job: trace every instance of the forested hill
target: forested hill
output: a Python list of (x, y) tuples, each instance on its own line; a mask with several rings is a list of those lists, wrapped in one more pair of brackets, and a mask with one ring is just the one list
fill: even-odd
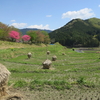
[(25, 29), (20, 29), (20, 30), (22, 33), (22, 35), (26, 35), (27, 33), (27, 31), (32, 30), (37, 31), (35, 30), (46, 31), (48, 33), (52, 32), (50, 31), (52, 30), (44, 30), (46, 29), (42, 30), (44, 29), (31, 28), (23, 28)]
[(86, 20), (78, 19), (74, 19), (72, 20), (62, 27), (58, 29), (53, 31), (50, 33), (49, 34), (52, 42), (58, 42), (62, 44), (62, 45), (69, 46), (77, 46), (75, 45), (79, 46), (77, 45), (84, 46), (97, 46), (99, 45), (100, 37), (100, 19), (96, 18), (91, 18)]

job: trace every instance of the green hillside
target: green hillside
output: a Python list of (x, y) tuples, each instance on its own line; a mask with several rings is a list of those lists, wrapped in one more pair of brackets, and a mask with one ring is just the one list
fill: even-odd
[(100, 19), (96, 18), (90, 18), (92, 19), (89, 19), (86, 21), (95, 27), (98, 28), (100, 28)]
[(91, 18), (86, 20), (78, 19), (74, 19), (72, 20), (68, 23), (62, 27), (58, 29), (53, 31), (50, 33), (49, 33), (51, 40), (51, 41), (54, 40), (56, 40), (52, 42), (54, 42), (58, 42), (62, 44), (62, 45), (69, 46), (74, 46), (78, 45), (85, 46), (97, 46), (99, 45), (100, 37), (100, 19), (96, 18)]

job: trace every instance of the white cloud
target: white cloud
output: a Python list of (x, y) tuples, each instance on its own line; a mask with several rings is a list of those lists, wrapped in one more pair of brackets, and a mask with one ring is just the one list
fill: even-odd
[(52, 15), (46, 15), (46, 17), (52, 17)]
[(40, 25), (32, 25), (27, 27), (27, 28), (31, 28), (44, 29), (50, 29), (48, 24), (44, 26), (42, 24)]
[(37, 25), (33, 25), (27, 26), (27, 23), (13, 23), (9, 26), (13, 26), (17, 28), (26, 28), (24, 27), (28, 28), (32, 28), (43, 29), (51, 30), (50, 29), (48, 24), (44, 25), (43, 24)]
[(85, 8), (83, 9), (82, 9), (78, 11), (69, 11), (65, 13), (62, 14), (62, 19), (67, 18), (73, 19), (78, 18), (85, 19), (95, 16), (94, 12), (91, 10), (93, 9)]
[(17, 20), (11, 20), (11, 22), (15, 22)]
[(98, 6), (99, 8), (100, 6), (100, 5)]
[(23, 28), (28, 25), (26, 24), (28, 23), (12, 23), (11, 26), (13, 26), (17, 28)]

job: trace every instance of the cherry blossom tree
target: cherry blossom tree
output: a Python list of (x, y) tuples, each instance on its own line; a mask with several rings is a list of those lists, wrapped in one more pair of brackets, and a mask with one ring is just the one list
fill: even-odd
[(28, 41), (32, 38), (28, 35), (23, 35), (22, 38), (23, 41)]
[(18, 41), (16, 40), (20, 39), (20, 33), (15, 31), (11, 31), (9, 34), (9, 36), (12, 40), (13, 41)]

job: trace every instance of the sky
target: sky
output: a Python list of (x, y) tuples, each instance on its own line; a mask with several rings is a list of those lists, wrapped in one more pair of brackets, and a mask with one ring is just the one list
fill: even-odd
[(55, 30), (63, 26), (73, 19), (79, 18), (85, 20), (85, 19), (94, 18), (92, 17), (100, 18), (100, 0), (0, 0), (0, 22), (1, 22), (10, 26), (13, 26), (20, 29), (27, 28), (36, 28), (40, 29)]

